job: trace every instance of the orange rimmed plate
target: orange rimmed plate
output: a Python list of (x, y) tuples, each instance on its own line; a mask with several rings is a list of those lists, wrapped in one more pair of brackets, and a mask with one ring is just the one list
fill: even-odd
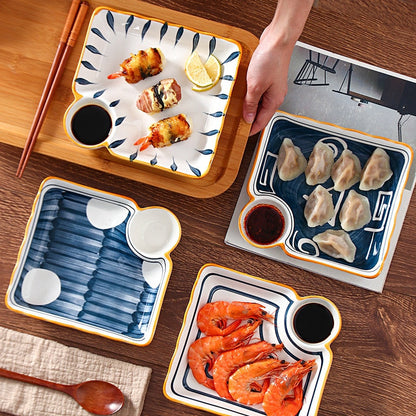
[[(202, 178), (208, 174), (217, 149), (219, 139), (221, 134), (240, 62), (242, 49), (238, 42), (219, 36), (136, 14), (102, 7), (94, 11), (73, 83), (73, 91), (75, 99), (64, 115), (64, 127), (68, 135), (72, 139), (71, 120), (76, 107), (95, 102), (105, 108), (112, 118), (112, 126), (109, 137), (101, 145), (93, 146), (78, 145), (89, 148), (105, 147), (113, 155), (124, 160), (143, 165), (187, 178)], [(183, 112), (191, 122), (192, 133), (189, 139), (163, 148), (150, 147), (142, 151), (134, 143), (148, 133), (148, 127), (163, 118), (174, 116)], [(123, 77), (116, 79), (107, 79), (109, 74), (119, 71), (119, 64), (131, 55), (150, 47), (158, 47), (166, 59), (163, 71), (159, 74), (134, 84), (127, 83)], [(139, 95), (144, 89), (151, 87), (164, 78), (175, 78), (182, 90), (182, 98), (177, 105), (162, 112), (150, 115), (142, 112), (136, 108), (136, 102)], [(192, 90), (193, 85), (187, 78), (184, 71), (185, 61), (195, 49), (205, 61), (212, 53), (221, 63), (221, 79), (212, 89), (202, 92), (196, 92)]]
[[(390, 240), (394, 230), (397, 216), (413, 158), (413, 151), (409, 145), (391, 140), (366, 134), (327, 123), (320, 122), (304, 117), (295, 116), (278, 111), (263, 131), (247, 186), (247, 191), (251, 205), (258, 199), (270, 198), (280, 201), (283, 208), (287, 209), (290, 220), (287, 225), (290, 229), (285, 238), (279, 245), (288, 256), (312, 262), (366, 278), (375, 278), (381, 273), (390, 245)], [(390, 157), (390, 165), (394, 175), (380, 188), (370, 191), (359, 191), (359, 182), (344, 192), (336, 192), (331, 178), (321, 185), (331, 193), (335, 208), (335, 215), (326, 224), (316, 227), (309, 227), (304, 216), (304, 210), (307, 198), (315, 187), (307, 185), (304, 172), (292, 181), (282, 181), (277, 174), (277, 160), (280, 147), (284, 138), (290, 138), (308, 159), (316, 142), (321, 141), (328, 144), (333, 150), (336, 161), (344, 149), (350, 149), (359, 159), (362, 167), (377, 147), (384, 149)], [(351, 188), (368, 198), (371, 211), (371, 221), (363, 227), (348, 233), (357, 250), (352, 262), (326, 255), (313, 240), (314, 236), (329, 229), (340, 230), (339, 211)]]
[[(320, 402), (331, 365), (333, 356), (330, 346), (341, 330), (341, 316), (336, 306), (329, 300), (320, 296), (300, 297), (291, 287), (252, 276), (214, 264), (207, 264), (202, 267), (195, 282), (174, 352), (164, 384), (164, 394), (169, 400), (217, 414), (230, 416), (239, 415), (253, 416), (265, 414), (261, 404), (249, 406), (222, 398), (214, 391), (200, 384), (195, 380), (188, 364), (187, 353), (192, 342), (204, 336), (197, 326), (197, 315), (200, 308), (208, 302), (227, 301), (255, 302), (261, 304), (267, 312), (274, 317), (273, 322), (263, 322), (254, 335), (253, 341), (260, 339), (276, 344), (283, 343), (284, 347), (278, 354), (278, 358), (290, 362), (301, 360), (315, 360), (314, 369), (303, 379), (303, 405), (298, 416), (313, 416), (317, 414)], [(325, 304), (335, 320), (330, 336), (324, 341), (316, 345), (300, 341), (294, 332), (292, 323), (293, 313), (300, 305), (310, 300)]]

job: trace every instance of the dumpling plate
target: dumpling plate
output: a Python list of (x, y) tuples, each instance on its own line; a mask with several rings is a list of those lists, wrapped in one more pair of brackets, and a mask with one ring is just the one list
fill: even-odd
[[(368, 278), (375, 278), (382, 269), (389, 247), (397, 216), (413, 157), (413, 152), (409, 145), (387, 139), (372, 136), (356, 131), (281, 112), (277, 112), (262, 134), (247, 188), (248, 195), (252, 199), (267, 195), (283, 200), (290, 209), (293, 219), (291, 230), (282, 247), (287, 255), (300, 259), (317, 263)], [(316, 142), (320, 140), (330, 145), (334, 151), (336, 160), (344, 149), (349, 148), (360, 160), (362, 167), (377, 147), (384, 149), (389, 155), (393, 176), (379, 189), (365, 192), (358, 189), (358, 183), (351, 188), (364, 195), (369, 199), (372, 217), (370, 222), (361, 229), (348, 232), (357, 249), (354, 261), (350, 264), (344, 260), (331, 257), (322, 252), (312, 239), (314, 235), (329, 229), (341, 229), (338, 213), (349, 190), (339, 192), (333, 191), (333, 182), (330, 177), (323, 185), (332, 195), (335, 207), (335, 217), (324, 225), (312, 228), (308, 226), (303, 213), (307, 197), (316, 186), (307, 186), (304, 173), (290, 181), (281, 181), (277, 172), (277, 159), (280, 146), (284, 138), (291, 138), (295, 146), (299, 146), (307, 160)]]

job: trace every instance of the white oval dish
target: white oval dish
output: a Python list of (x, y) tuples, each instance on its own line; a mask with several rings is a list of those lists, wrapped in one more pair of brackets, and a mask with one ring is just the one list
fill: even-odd
[(127, 227), (127, 240), (130, 246), (140, 254), (149, 258), (158, 258), (163, 256), (173, 250), (179, 240), (180, 232), (180, 225), (178, 219), (169, 211), (163, 208), (149, 207), (135, 213), (131, 218)]

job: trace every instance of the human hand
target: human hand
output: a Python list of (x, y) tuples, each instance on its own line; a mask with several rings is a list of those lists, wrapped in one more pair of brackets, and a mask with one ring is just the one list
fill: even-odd
[(276, 42), (276, 40), (269, 32), (267, 27), (262, 35), (258, 46), (252, 56), (247, 73), (247, 90), (243, 105), (243, 117), (246, 122), (253, 123), (251, 127), (250, 135), (254, 135), (264, 128), (278, 108), (283, 102), (288, 90), (287, 81), (289, 65), (294, 45)]
[(265, 29), (260, 38), (260, 42), (251, 59), (247, 73), (247, 90), (243, 106), (243, 117), (247, 123), (252, 123), (250, 135), (256, 134), (265, 127), (284, 100), (288, 90), (287, 79), (291, 56), (297, 40), (301, 34), (314, 0), (279, 0), (272, 21)]

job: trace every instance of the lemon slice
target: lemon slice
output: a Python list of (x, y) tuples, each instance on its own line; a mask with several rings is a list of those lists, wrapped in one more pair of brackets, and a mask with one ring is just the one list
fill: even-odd
[(212, 85), (212, 80), (208, 73), (199, 56), (196, 49), (188, 58), (185, 64), (185, 73), (189, 80), (197, 87), (201, 88), (205, 88)]
[(212, 88), (214, 86), (211, 84), (205, 87), (197, 87), (195, 84), (192, 88), (193, 91), (200, 92), (206, 91)]
[(217, 58), (213, 55), (210, 55), (204, 66), (207, 72), (210, 77), (212, 82), (212, 86), (216, 85), (218, 82), (220, 78), (221, 72), (221, 65)]

